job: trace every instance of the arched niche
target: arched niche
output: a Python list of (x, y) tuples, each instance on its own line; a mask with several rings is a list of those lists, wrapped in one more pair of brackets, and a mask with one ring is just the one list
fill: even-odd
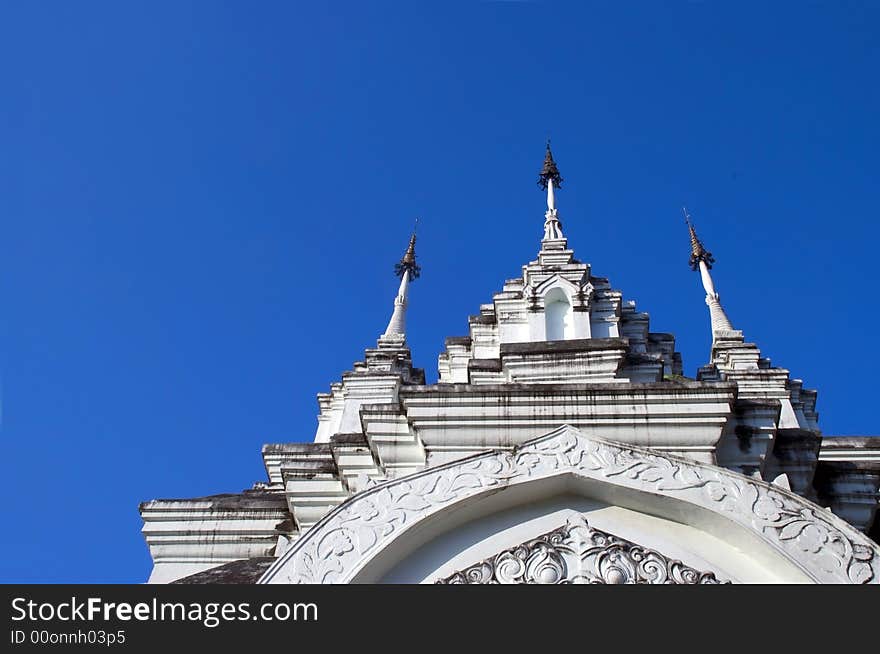
[(568, 296), (562, 288), (557, 286), (549, 290), (544, 297), (545, 311), (545, 328), (546, 340), (550, 341), (565, 340), (574, 338), (574, 325), (572, 305)]
[[(705, 568), (736, 581), (805, 581), (835, 583), (878, 583), (880, 579), (880, 549), (865, 536), (829, 512), (789, 492), (715, 466), (590, 437), (568, 425), (511, 451), (492, 451), (383, 483), (357, 494), (336, 508), (304, 535), (265, 573), (260, 583), (366, 583), (388, 580), (428, 581), (461, 565), (470, 565), (477, 557), (558, 522), (559, 511), (584, 513), (594, 526), (606, 517), (618, 536), (637, 542), (655, 530), (653, 541), (642, 544), (698, 568)], [(444, 553), (430, 552), (451, 538), (459, 540)]]

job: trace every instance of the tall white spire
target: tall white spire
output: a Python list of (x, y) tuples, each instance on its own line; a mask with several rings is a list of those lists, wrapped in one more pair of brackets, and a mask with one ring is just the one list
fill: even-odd
[(705, 302), (709, 308), (712, 332), (714, 342), (716, 333), (720, 331), (735, 331), (721, 304), (719, 296), (715, 289), (714, 284), (709, 271), (714, 261), (712, 254), (705, 248), (697, 236), (686, 209), (684, 209), (685, 216), (689, 231), (692, 249), (689, 265), (694, 270), (699, 269), (703, 286), (706, 293)]
[(539, 175), (538, 185), (547, 191), (547, 209), (545, 216), (543, 240), (556, 240), (564, 238), (561, 222), (559, 220), (555, 202), (554, 187), (561, 188), (562, 179), (551, 152), (549, 139), (546, 148), (545, 160)]
[(399, 289), (394, 301), (394, 309), (388, 325), (382, 338), (405, 338), (406, 330), (406, 310), (408, 302), (408, 289), (410, 281), (420, 277), (420, 268), (416, 262), (415, 249), (416, 235), (414, 231), (410, 239), (409, 245), (401, 261), (395, 265), (395, 274), (401, 278)]

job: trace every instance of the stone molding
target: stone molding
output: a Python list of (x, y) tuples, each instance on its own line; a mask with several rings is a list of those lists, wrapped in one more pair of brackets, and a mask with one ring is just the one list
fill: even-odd
[(880, 583), (880, 548), (847, 523), (809, 501), (777, 487), (713, 466), (679, 457), (590, 437), (567, 425), (510, 451), (492, 451), (388, 481), (357, 494), (334, 509), (293, 545), (263, 576), (259, 583), (348, 583), (381, 551), (417, 523), (460, 502), (522, 483), (569, 474), (634, 490), (680, 500), (723, 516), (750, 532), (819, 583)]
[(656, 551), (591, 527), (583, 515), (574, 513), (564, 526), (470, 566), (436, 582), (438, 584), (722, 584), (731, 582), (718, 580), (714, 573), (697, 570)]

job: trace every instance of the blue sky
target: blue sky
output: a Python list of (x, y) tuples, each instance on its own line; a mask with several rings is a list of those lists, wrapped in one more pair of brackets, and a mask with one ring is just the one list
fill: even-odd
[(0, 541), (0, 581), (141, 582), (151, 569), (136, 504), (143, 500), (238, 491), (265, 477), (259, 453), (262, 443), (313, 439), (318, 393), (327, 390), (386, 326), (396, 288), (391, 266), (403, 253), (414, 218), (420, 216), (418, 252), (424, 275), (411, 288), (408, 342), (432, 382), (445, 336), (466, 334), (468, 317), (537, 253), (545, 208), (536, 181), (548, 135), (566, 183), (557, 200), (566, 233), (577, 255), (651, 315), (653, 331), (674, 332), (689, 376), (706, 360), (711, 337), (699, 277), (688, 268), (689, 245), (680, 209), (686, 203), (706, 246), (716, 255), (715, 281), (731, 319), (764, 354), (819, 391), (820, 424), (826, 434), (877, 434), (874, 366), (865, 354), (875, 343), (878, 221), (880, 6), (875, 2), (382, 3), (5, 2), (0, 12), (0, 249), (3, 532)]

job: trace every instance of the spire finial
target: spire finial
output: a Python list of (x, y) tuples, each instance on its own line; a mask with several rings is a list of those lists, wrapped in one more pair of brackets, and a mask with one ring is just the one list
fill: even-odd
[(414, 227), (412, 232), (407, 250), (401, 260), (396, 264), (394, 270), (397, 277), (402, 278), (405, 272), (409, 271), (409, 276), (411, 280), (417, 279), (420, 275), (421, 268), (417, 263), (415, 253), (416, 233), (418, 222), (418, 218), (416, 218)]
[(417, 219), (411, 236), (408, 247), (400, 262), (395, 265), (395, 275), (401, 279), (399, 289), (394, 301), (394, 309), (388, 325), (381, 339), (390, 339), (405, 338), (406, 330), (406, 310), (408, 302), (408, 289), (409, 283), (420, 276), (420, 267), (416, 261), (415, 251)]
[(555, 201), (554, 188), (560, 188), (563, 180), (553, 158), (550, 146), (550, 141), (548, 138), (544, 163), (539, 175), (538, 186), (547, 191), (547, 210), (545, 214), (544, 235), (542, 241), (562, 241), (564, 237), (559, 219)]
[(687, 210), (683, 208), (685, 218), (689, 231), (692, 249), (690, 260), (690, 267), (695, 271), (699, 269), (703, 286), (706, 293), (705, 301), (709, 309), (712, 332), (714, 341), (718, 332), (735, 330), (721, 305), (719, 296), (715, 289), (709, 270), (714, 260), (712, 254), (704, 248), (696, 233)]
[(546, 146), (546, 152), (543, 166), (539, 174), (538, 185), (545, 190), (548, 188), (548, 183), (551, 179), (555, 188), (561, 188), (561, 184), (563, 180), (560, 174), (557, 166), (554, 160), (550, 146), (550, 139), (548, 138)]
[(691, 218), (685, 206), (683, 209), (690, 236), (692, 251), (689, 263), (692, 270), (696, 271), (700, 261), (705, 262), (707, 268), (711, 269), (715, 260), (712, 254), (706, 249), (698, 238), (692, 223)]

